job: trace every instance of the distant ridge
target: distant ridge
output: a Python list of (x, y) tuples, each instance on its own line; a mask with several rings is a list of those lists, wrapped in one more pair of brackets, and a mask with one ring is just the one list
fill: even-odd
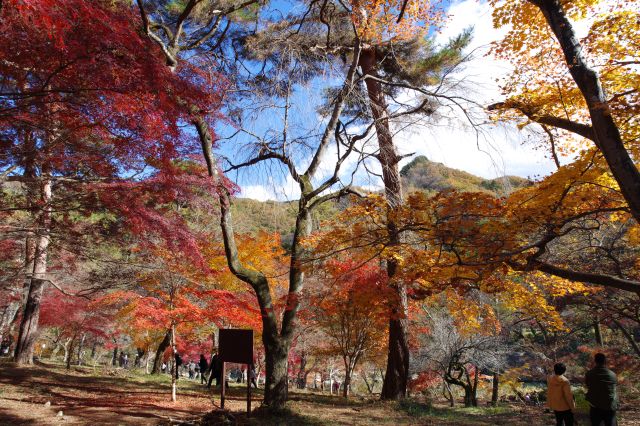
[(506, 195), (514, 190), (531, 185), (531, 182), (527, 179), (515, 176), (506, 176), (493, 179), (484, 179), (467, 172), (448, 167), (441, 163), (433, 162), (424, 156), (418, 156), (401, 169), (401, 175), (406, 193), (418, 190), (430, 193), (451, 189), (467, 192), (483, 192), (501, 196)]

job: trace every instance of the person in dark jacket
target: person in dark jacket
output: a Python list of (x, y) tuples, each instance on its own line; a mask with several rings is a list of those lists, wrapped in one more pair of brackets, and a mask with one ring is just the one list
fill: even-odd
[(588, 390), (586, 394), (586, 399), (590, 405), (590, 417), (592, 426), (600, 426), (602, 422), (606, 426), (614, 426), (617, 424), (616, 419), (616, 411), (618, 407), (617, 388), (617, 378), (615, 374), (606, 367), (606, 356), (601, 353), (597, 353), (594, 358), (595, 363), (595, 367), (590, 370), (586, 373), (585, 382)]
[(200, 354), (199, 366), (200, 370), (200, 374), (201, 384), (206, 384), (205, 372), (207, 371), (208, 367), (208, 363), (204, 355)]
[(175, 374), (176, 380), (178, 379), (179, 375), (179, 369), (182, 364), (183, 364), (183, 361), (176, 349), (174, 354), (175, 364)]
[(217, 352), (215, 352), (212, 357), (210, 361), (209, 366), (210, 375), (208, 381), (207, 387), (211, 387), (212, 381), (215, 377), (216, 381), (216, 386), (218, 386), (221, 378), (221, 362), (219, 362), (219, 358)]

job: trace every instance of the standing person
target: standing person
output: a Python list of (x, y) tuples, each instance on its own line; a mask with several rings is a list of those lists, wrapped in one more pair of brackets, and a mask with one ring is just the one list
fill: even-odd
[(586, 373), (585, 382), (588, 390), (586, 394), (586, 399), (590, 405), (590, 417), (592, 426), (600, 426), (603, 421), (605, 426), (614, 426), (617, 424), (616, 419), (616, 411), (618, 407), (617, 388), (617, 377), (610, 369), (606, 368), (606, 356), (601, 353), (597, 353), (594, 357), (595, 367), (590, 370)]
[(251, 383), (254, 387), (256, 390), (258, 388), (257, 381), (257, 377), (255, 367), (253, 364), (251, 364), (250, 369), (249, 375), (251, 382)]
[(216, 380), (216, 385), (217, 387), (220, 381), (221, 369), (222, 368), (218, 368), (219, 360), (218, 355), (216, 350), (212, 356), (209, 367), (210, 375), (208, 381), (207, 387), (211, 387), (212, 380), (215, 378)]
[(183, 361), (177, 350), (175, 350), (174, 358), (175, 362), (175, 375), (177, 381), (179, 377), (179, 370), (183, 363)]
[(564, 375), (566, 368), (564, 364), (557, 362), (554, 366), (554, 375), (549, 376), (547, 380), (548, 389), (547, 394), (547, 402), (550, 409), (553, 410), (556, 418), (556, 426), (573, 426), (574, 422), (573, 410), (576, 408), (575, 403), (571, 389), (569, 380)]
[(189, 361), (187, 364), (188, 375), (189, 379), (193, 379), (195, 375), (195, 364), (193, 361)]
[(208, 363), (204, 355), (200, 354), (199, 364), (200, 374), (200, 383), (202, 384), (206, 384), (205, 372), (207, 371), (208, 367)]

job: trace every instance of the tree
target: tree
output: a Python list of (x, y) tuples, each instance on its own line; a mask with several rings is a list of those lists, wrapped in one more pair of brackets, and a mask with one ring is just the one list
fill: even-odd
[(385, 343), (385, 323), (388, 319), (388, 299), (396, 295), (389, 290), (386, 280), (386, 274), (376, 265), (372, 263), (361, 265), (348, 261), (331, 261), (326, 266), (328, 270), (327, 284), (321, 289), (315, 289), (315, 294), (309, 298), (310, 314), (316, 324), (324, 333), (330, 342), (323, 352), (340, 356), (343, 360), (345, 372), (343, 386), (343, 396), (348, 397), (352, 380), (352, 374), (361, 362), (373, 351), (377, 356)]
[[(517, 68), (504, 90), (509, 97), (505, 102), (489, 107), (493, 109), (514, 109), (532, 121), (593, 142), (609, 169), (626, 201), (635, 220), (640, 222), (640, 173), (633, 160), (638, 154), (638, 127), (634, 120), (628, 119), (638, 113), (637, 67), (638, 59), (637, 23), (634, 2), (621, 0), (612, 2), (587, 1), (530, 0), (509, 1), (493, 0), (495, 26), (511, 26), (504, 40), (497, 44), (495, 52), (517, 64)], [(572, 21), (586, 18), (590, 24), (588, 37), (580, 41)], [(553, 44), (547, 41), (553, 36)]]
[[(98, 205), (111, 207), (134, 219), (134, 225), (162, 226), (150, 209), (152, 201), (149, 196), (139, 198), (144, 186), (135, 188), (135, 175), (146, 168), (148, 189), (170, 188), (180, 171), (171, 162), (190, 148), (182, 136), (178, 123), (188, 112), (167, 93), (179, 92), (194, 104), (211, 106), (212, 95), (201, 92), (195, 82), (201, 83), (189, 72), (173, 74), (157, 63), (152, 44), (137, 37), (132, 17), (127, 9), (118, 8), (111, 2), (66, 2), (62, 5), (52, 2), (25, 3), (11, 0), (0, 12), (5, 26), (0, 41), (5, 48), (0, 55), (0, 72), (2, 76), (0, 127), (3, 150), (8, 154), (0, 160), (6, 180), (20, 181), (26, 189), (27, 204), (21, 209), (30, 212), (32, 224), (27, 234), (25, 268), (28, 284), (15, 357), (19, 363), (31, 363), (38, 326), (39, 308), (45, 285), (51, 282), (47, 270), (53, 227), (59, 226), (58, 208), (67, 219), (73, 210), (90, 210)], [(74, 190), (77, 196), (63, 201), (56, 196), (63, 188)], [(171, 197), (172, 191), (155, 197), (164, 201)]]
[[(502, 369), (505, 364), (508, 348), (500, 335), (495, 323), (491, 317), (472, 317), (472, 321), (478, 320), (483, 323), (480, 329), (463, 329), (458, 327), (455, 320), (444, 311), (429, 307), (424, 310), (428, 320), (429, 333), (421, 339), (424, 345), (417, 356), (417, 363), (422, 364), (421, 368), (432, 368), (439, 372), (447, 384), (461, 387), (464, 391), (464, 407), (478, 406), (477, 396), (478, 376), (481, 369), (488, 370), (494, 372)], [(474, 303), (469, 300), (465, 303)]]

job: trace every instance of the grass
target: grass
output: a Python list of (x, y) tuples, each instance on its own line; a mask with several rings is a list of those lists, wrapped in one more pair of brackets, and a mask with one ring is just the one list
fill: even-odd
[(433, 417), (442, 419), (453, 420), (466, 419), (469, 417), (478, 417), (504, 415), (513, 412), (513, 408), (508, 406), (467, 407), (437, 407), (430, 404), (408, 399), (398, 402), (398, 409), (403, 411), (413, 417)]

